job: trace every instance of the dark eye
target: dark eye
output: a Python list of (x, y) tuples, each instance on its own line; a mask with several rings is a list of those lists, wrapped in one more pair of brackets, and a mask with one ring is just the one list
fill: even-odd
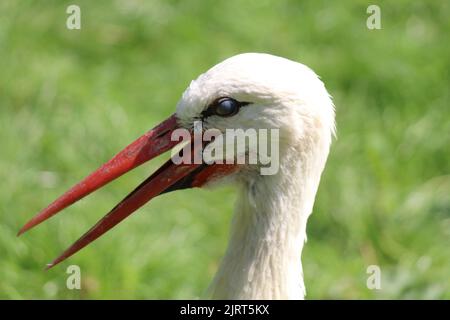
[(201, 114), (201, 119), (203, 120), (210, 116), (230, 117), (238, 113), (241, 107), (246, 106), (250, 104), (250, 102), (244, 102), (238, 101), (232, 98), (227, 97), (223, 97), (216, 100), (209, 105)]
[(215, 108), (214, 110), (216, 115), (224, 117), (229, 117), (234, 115), (238, 112), (240, 107), (240, 103), (237, 101), (231, 98), (222, 98), (216, 102)]

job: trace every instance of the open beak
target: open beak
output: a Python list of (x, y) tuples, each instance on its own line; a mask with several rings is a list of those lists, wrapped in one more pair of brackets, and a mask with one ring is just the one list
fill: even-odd
[[(161, 194), (176, 190), (195, 187), (200, 187), (212, 179), (227, 175), (235, 170), (235, 166), (231, 165), (217, 164), (207, 165), (203, 163), (198, 164), (192, 163), (176, 164), (170, 159), (126, 197), (77, 241), (50, 264), (47, 265), (47, 269), (63, 261), (108, 231), (150, 200)], [(17, 235), (20, 235), (30, 229), (51, 217), (72, 204), (127, 172), (165, 152), (177, 145), (180, 141), (172, 141), (171, 136), (173, 131), (178, 128), (177, 120), (175, 114), (136, 140), (121, 151), (110, 160), (73, 187), (40, 212), (24, 225)], [(202, 151), (200, 146), (196, 150), (191, 142), (193, 154)]]

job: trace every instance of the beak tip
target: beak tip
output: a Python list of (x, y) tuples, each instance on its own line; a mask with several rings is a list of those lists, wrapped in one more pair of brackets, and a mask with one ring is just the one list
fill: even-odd
[(18, 237), (25, 233), (26, 232), (34, 226), (34, 224), (30, 223), (33, 221), (29, 221), (31, 222), (27, 222), (25, 225), (24, 224), (18, 232), (17, 235)]
[(48, 218), (48, 217), (43, 216), (42, 213), (39, 213), (39, 214), (35, 216), (31, 219), (24, 225), (23, 224), (22, 228), (18, 231), (17, 236), (19, 236), (33, 228), (40, 223)]
[(19, 237), (24, 233), (26, 232), (26, 231), (25, 227), (23, 227), (17, 232), (16, 236)]
[(48, 271), (50, 269), (54, 266), (55, 266), (55, 263), (53, 262), (48, 264), (47, 264), (45, 268), (44, 267), (44, 271)]
[[(41, 211), (30, 220), (18, 231), (17, 236), (21, 235), (59, 212), (84, 197), (120, 176), (147, 161), (170, 149), (180, 142), (171, 140), (171, 132), (178, 128), (177, 119), (175, 114), (136, 140), (126, 147), (98, 169), (85, 178), (66, 192), (47, 207)], [(146, 188), (147, 193), (139, 193), (135, 199), (126, 206), (115, 211), (116, 215), (111, 218), (108, 214), (99, 226), (95, 226), (83, 237), (59, 257), (52, 262), (46, 265), (45, 270), (48, 270), (61, 262), (91, 242), (110, 229), (155, 196), (156, 191), (151, 192)], [(160, 187), (164, 186), (163, 182), (159, 182), (159, 186), (156, 182), (156, 187)], [(161, 176), (158, 181), (161, 181), (165, 176)], [(160, 193), (165, 190), (159, 190), (158, 193)]]

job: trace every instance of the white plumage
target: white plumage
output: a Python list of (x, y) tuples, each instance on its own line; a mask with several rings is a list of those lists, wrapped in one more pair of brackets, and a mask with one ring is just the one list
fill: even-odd
[(192, 126), (193, 121), (209, 103), (222, 96), (232, 97), (240, 101), (252, 101), (251, 105), (241, 109), (237, 115), (228, 118), (212, 117), (205, 120), (204, 127), (222, 130), (229, 128), (280, 128), (280, 171), (274, 176), (262, 176), (255, 166), (243, 166), (233, 177), (233, 182), (238, 186), (239, 198), (236, 205), (228, 248), (218, 271), (209, 289), (210, 297), (221, 299), (302, 299), (305, 294), (302, 271), (301, 256), (303, 245), (306, 240), (306, 223), (312, 209), (321, 174), (327, 158), (335, 126), (333, 104), (323, 84), (314, 72), (302, 64), (268, 54), (248, 53), (232, 57), (215, 66), (190, 84), (177, 105), (177, 117), (185, 127)]
[(306, 237), (306, 222), (312, 210), (321, 174), (325, 165), (334, 131), (334, 107), (325, 87), (313, 71), (301, 64), (285, 59), (266, 54), (247, 53), (232, 57), (217, 65), (191, 83), (178, 103), (176, 113), (130, 144), (111, 159), (34, 216), (18, 233), (23, 233), (125, 173), (177, 145), (180, 141), (171, 139), (176, 130), (185, 131), (189, 139), (195, 122), (202, 118), (204, 129), (215, 129), (222, 133), (229, 129), (278, 129), (279, 171), (273, 175), (261, 175), (263, 161), (253, 164), (240, 164), (226, 167), (222, 164), (196, 163), (178, 164), (172, 159), (167, 162), (125, 198), (78, 240), (50, 264), (50, 268), (65, 260), (111, 229), (143, 205), (160, 194), (190, 187), (199, 187), (215, 181), (231, 180), (238, 188), (239, 196), (235, 210), (228, 248), (209, 290), (211, 298), (230, 299), (302, 299), (305, 294), (302, 271), (301, 254)]

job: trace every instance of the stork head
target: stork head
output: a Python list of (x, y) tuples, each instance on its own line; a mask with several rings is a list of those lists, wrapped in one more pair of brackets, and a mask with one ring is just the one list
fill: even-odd
[[(290, 150), (296, 150), (299, 156), (317, 153), (323, 155), (325, 160), (334, 130), (334, 109), (330, 98), (323, 84), (312, 70), (299, 63), (267, 54), (247, 53), (232, 57), (215, 66), (192, 82), (183, 94), (177, 105), (176, 113), (139, 138), (36, 215), (18, 232), (20, 234), (49, 218), (68, 206), (132, 169), (177, 145), (181, 140), (173, 138), (175, 130), (184, 129), (194, 140), (196, 124), (201, 124), (203, 131), (212, 130), (225, 136), (227, 129), (279, 130), (276, 140), (279, 157), (283, 157)], [(223, 159), (215, 158), (209, 161), (174, 163), (173, 157), (125, 198), (92, 228), (53, 262), (48, 267), (59, 263), (102, 235), (151, 199), (160, 194), (184, 188), (199, 187), (225, 177), (251, 171), (255, 174), (262, 163), (251, 164), (230, 162), (226, 155), (222, 155)], [(209, 143), (204, 141), (198, 145), (192, 142), (182, 150), (191, 150), (196, 155), (206, 147), (219, 143), (211, 138)], [(249, 150), (243, 152), (248, 154)]]
[[(280, 139), (286, 140), (286, 144), (299, 144), (299, 140), (310, 138), (318, 135), (330, 138), (334, 130), (334, 107), (324, 85), (313, 71), (304, 65), (287, 59), (267, 54), (255, 53), (247, 53), (234, 56), (218, 64), (192, 82), (183, 94), (177, 106), (176, 115), (180, 126), (191, 128), (196, 120), (202, 119), (203, 128), (214, 128), (223, 132), (227, 129), (280, 129)], [(236, 107), (230, 107), (233, 112), (229, 114), (222, 110), (230, 105), (229, 99), (236, 102)], [(222, 113), (213, 111), (217, 106)]]

